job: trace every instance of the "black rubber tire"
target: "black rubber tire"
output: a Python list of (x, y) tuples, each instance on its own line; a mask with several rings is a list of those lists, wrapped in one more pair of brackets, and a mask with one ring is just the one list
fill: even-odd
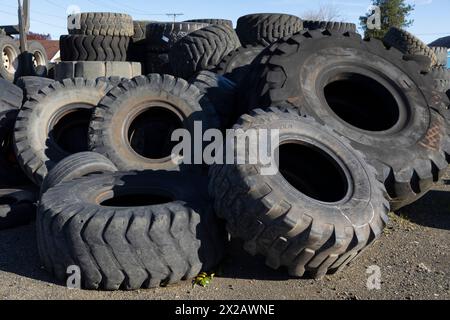
[[(19, 114), (15, 127), (14, 146), (19, 163), (26, 174), (36, 185), (40, 186), (43, 180), (50, 170), (59, 162), (71, 154), (88, 150), (87, 140), (87, 128), (90, 117), (87, 113), (96, 107), (98, 103), (115, 84), (115, 79), (111, 79), (112, 82), (101, 80), (94, 81), (77, 78), (75, 79), (66, 79), (61, 82), (56, 82), (43, 89), (26, 102)], [(67, 136), (55, 137), (53, 132), (55, 127), (58, 123), (57, 119), (61, 120), (63, 116), (76, 110), (85, 110), (86, 112), (81, 118), (75, 119), (61, 128), (61, 134), (66, 129), (73, 136)], [(82, 132), (84, 124), (86, 124), (86, 133)], [(71, 132), (71, 125), (75, 126)], [(89, 117), (89, 119), (82, 118)]]
[(445, 36), (447, 37), (442, 37), (436, 40), (429, 44), (430, 47), (443, 47), (450, 48), (450, 36)]
[(69, 19), (79, 19), (79, 28), (69, 30), (69, 34), (101, 36), (115, 36), (132, 37), (134, 34), (134, 29), (133, 20), (131, 16), (127, 14), (115, 13), (89, 12), (91, 13), (81, 13), (69, 16)]
[(265, 48), (264, 46), (260, 45), (246, 45), (239, 48), (232, 52), (223, 59), (216, 69), (217, 73), (226, 77), (231, 80), (239, 86), (246, 76), (250, 71), (252, 63), (255, 59)]
[[(100, 102), (94, 112), (89, 131), (89, 142), (90, 150), (104, 155), (108, 158), (122, 171), (133, 170), (176, 170), (193, 167), (174, 164), (171, 159), (172, 147), (170, 136), (175, 129), (185, 128), (192, 134), (194, 130), (194, 122), (202, 120), (203, 130), (219, 127), (219, 120), (212, 105), (199, 102), (203, 97), (198, 88), (189, 84), (184, 80), (167, 75), (152, 74), (138, 77), (128, 81), (123, 82), (108, 93)], [(139, 122), (139, 116), (143, 115), (148, 111), (159, 111), (143, 122)], [(147, 150), (149, 146), (158, 146), (158, 149)], [(157, 134), (153, 131), (149, 130), (159, 129)], [(135, 128), (135, 120), (138, 121)], [(162, 111), (171, 113), (161, 113)]]
[(137, 62), (107, 61), (108, 62), (94, 61), (71, 61), (69, 62), (60, 62), (55, 67), (55, 80), (59, 81), (63, 81), (64, 79), (83, 78), (87, 80), (95, 80), (101, 77), (117, 77), (130, 79), (134, 77), (142, 74), (142, 67), (141, 63)]
[(18, 227), (29, 223), (36, 217), (36, 210), (37, 194), (36, 190), (30, 189), (0, 189), (0, 230), (3, 230)]
[(193, 32), (208, 26), (210, 24), (200, 23), (176, 22), (177, 23), (167, 22), (155, 22), (147, 25), (146, 35), (147, 39), (147, 43), (150, 51), (155, 52), (161, 52), (166, 53), (172, 48), (175, 43), (183, 38), (189, 34)]
[(357, 32), (357, 28), (356, 24), (352, 23), (339, 22), (331, 21), (323, 21), (307, 20), (303, 20), (303, 25), (304, 29), (311, 30), (329, 30), (331, 31), (344, 33), (347, 32)]
[(447, 67), (440, 66), (442, 67), (438, 67), (432, 68), (432, 69), (430, 73), (431, 75), (434, 80), (435, 89), (440, 92), (446, 93), (449, 98), (450, 98), (450, 72), (448, 68), (447, 70)]
[(0, 36), (0, 54), (6, 53), (6, 54), (11, 61), (8, 68), (6, 68), (2, 57), (0, 65), (0, 77), (8, 81), (12, 82), (15, 80), (16, 72), (18, 71), (19, 63), (20, 50), (15, 40), (8, 36)]
[[(244, 241), (246, 251), (253, 255), (260, 254), (266, 257), (266, 265), (275, 269), (286, 266), (291, 276), (301, 277), (308, 273), (319, 280), (328, 273), (340, 270), (357, 256), (380, 236), (388, 220), (389, 204), (384, 196), (385, 188), (376, 178), (376, 170), (365, 162), (364, 156), (350, 145), (349, 141), (311, 119), (301, 117), (293, 110), (285, 112), (273, 107), (270, 111), (254, 110), (252, 114), (243, 116), (234, 128), (246, 131), (252, 129), (280, 129), (280, 145), (290, 144), (313, 150), (315, 154), (301, 150), (287, 149), (280, 154), (281, 171), (273, 175), (261, 175), (262, 165), (213, 165), (210, 170), (210, 193), (214, 200), (216, 214), (227, 221), (227, 228), (231, 235)], [(343, 184), (335, 184), (330, 188), (332, 177), (338, 174)]]
[(42, 77), (32, 76), (25, 76), (17, 79), (16, 83), (18, 87), (19, 87), (23, 90), (24, 102), (28, 100), (34, 95), (40, 92), (40, 90), (55, 82), (55, 80)]
[(20, 109), (22, 106), (23, 98), (24, 94), (22, 90), (19, 86), (15, 85), (8, 81), (0, 78), (0, 108), (6, 106), (7, 108)]
[(430, 47), (431, 49), (435, 54), (437, 58), (437, 66), (440, 66), (447, 67), (448, 61), (448, 48), (444, 47)]
[(235, 31), (226, 26), (212, 25), (191, 33), (176, 43), (172, 48), (169, 54), (169, 58), (174, 74), (185, 79), (188, 79), (198, 72), (205, 70), (211, 70), (218, 66), (224, 57), (241, 46), (239, 40)]
[(171, 66), (169, 61), (169, 57), (168, 53), (157, 53), (147, 52), (145, 55), (145, 74), (155, 73), (172, 75), (173, 74)]
[[(449, 162), (450, 149), (448, 115), (449, 101), (445, 94), (437, 92), (433, 87), (433, 80), (430, 75), (418, 72), (418, 65), (414, 62), (404, 60), (402, 53), (393, 48), (387, 48), (382, 41), (371, 39), (362, 40), (356, 33), (333, 34), (329, 31), (310, 31), (305, 33), (296, 35), (277, 46), (255, 78), (258, 80), (254, 88), (249, 90), (254, 98), (248, 103), (250, 108), (265, 108), (279, 104), (286, 104), (298, 108), (302, 114), (310, 115), (352, 141), (353, 146), (363, 152), (379, 173), (379, 179), (384, 181), (391, 200), (391, 209), (396, 210), (415, 201), (429, 191), (439, 179)], [(356, 108), (358, 98), (373, 103), (380, 98), (378, 105), (388, 106), (383, 109), (368, 105), (363, 112)], [(329, 95), (327, 100), (325, 90), (333, 90)], [(344, 85), (330, 87), (331, 83)], [(333, 104), (336, 109), (332, 109), (328, 101)], [(353, 84), (350, 91), (348, 84)], [(336, 112), (342, 112), (339, 117)]]
[(423, 42), (412, 34), (404, 30), (392, 26), (385, 36), (383, 40), (386, 45), (393, 47), (401, 51), (402, 53), (412, 55), (421, 55), (430, 58), (431, 62), (431, 66), (438, 66), (438, 60), (434, 51)]
[(227, 26), (231, 28), (234, 28), (233, 23), (231, 20), (221, 19), (192, 19), (194, 20), (189, 20), (184, 22), (204, 23), (212, 25), (223, 25)]
[(29, 179), (25, 176), (20, 167), (15, 156), (13, 144), (14, 126), (17, 116), (22, 105), (23, 97), (23, 92), (19, 87), (4, 79), (0, 79), (0, 161), (0, 187), (3, 188), (19, 187), (30, 183)]
[[(82, 288), (95, 290), (102, 289), (109, 290), (151, 288), (168, 285), (193, 278), (202, 270), (210, 271), (222, 260), (226, 239), (224, 230), (215, 217), (207, 196), (207, 182), (201, 177), (170, 172), (150, 172), (138, 173), (139, 172), (108, 174), (83, 178), (75, 181), (63, 183), (49, 190), (43, 197), (39, 207), (37, 219), (37, 234), (40, 257), (46, 270), (52, 273), (61, 281), (66, 281), (66, 268), (73, 265), (81, 267)], [(152, 199), (145, 199), (148, 203), (139, 203), (132, 207), (115, 207), (102, 205), (106, 199), (128, 195), (151, 195), (155, 202), (159, 200), (161, 204), (151, 204)]]
[(126, 61), (130, 39), (129, 37), (95, 36), (73, 35), (63, 35), (60, 39), (61, 57), (62, 61)]
[(237, 88), (235, 83), (228, 79), (220, 75), (210, 71), (202, 71), (189, 81), (189, 82), (197, 87), (204, 96), (200, 101), (201, 105), (206, 104), (206, 105), (211, 104), (213, 105), (220, 119), (220, 129), (226, 129), (231, 128), (237, 118), (237, 112), (235, 108), (237, 96)]
[(28, 52), (31, 53), (33, 61), (33, 75), (39, 77), (47, 77), (48, 71), (48, 67), (49, 61), (46, 49), (44, 47), (39, 41), (29, 41), (28, 44)]
[(303, 30), (303, 22), (299, 17), (285, 14), (265, 13), (263, 14), (252, 14), (244, 16), (238, 19), (236, 31), (243, 46), (244, 45), (260, 45), (267, 46), (285, 37), (290, 36)]
[(137, 44), (139, 44), (145, 42), (146, 38), (146, 32), (148, 24), (153, 23), (155, 22), (153, 21), (133, 21), (134, 29), (134, 35), (132, 38), (132, 43)]
[(93, 152), (81, 152), (69, 156), (58, 163), (46, 176), (40, 189), (41, 195), (51, 188), (52, 188), (62, 183), (95, 174), (113, 173), (118, 171), (115, 165), (103, 155)]

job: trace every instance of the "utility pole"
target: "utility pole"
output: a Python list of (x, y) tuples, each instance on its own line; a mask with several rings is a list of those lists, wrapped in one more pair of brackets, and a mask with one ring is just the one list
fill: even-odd
[(175, 23), (178, 16), (182, 16), (185, 14), (183, 13), (167, 13), (166, 15), (170, 17), (173, 17), (174, 24)]
[(28, 53), (28, 48), (27, 35), (30, 25), (30, 0), (18, 0), (18, 15), (19, 23), (20, 45), (20, 49), (21, 53), (19, 57), (19, 65), (18, 69), (16, 73), (16, 77), (34, 75), (33, 59), (32, 54)]
[(29, 0), (18, 0), (18, 18), (19, 22), (20, 44), (20, 49), (22, 54), (26, 52), (27, 52), (28, 48), (27, 47), (27, 29), (28, 31), (30, 25), (29, 4)]

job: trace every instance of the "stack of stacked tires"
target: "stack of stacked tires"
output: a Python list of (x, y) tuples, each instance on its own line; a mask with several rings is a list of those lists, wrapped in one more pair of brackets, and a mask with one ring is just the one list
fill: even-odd
[[(437, 50), (427, 48), (410, 35), (407, 46), (400, 35), (382, 40), (360, 38), (354, 24), (302, 20), (298, 17), (284, 14), (252, 14), (240, 18), (235, 31), (226, 20), (205, 19), (177, 24), (143, 22), (147, 36), (137, 35), (129, 18), (115, 15), (109, 30), (105, 21), (94, 23), (96, 16), (82, 15), (78, 37), (94, 40), (94, 33), (129, 31), (122, 37), (135, 37), (132, 44), (147, 48), (144, 60), (154, 54), (167, 55), (149, 68), (155, 71), (163, 65), (170, 74), (156, 73), (134, 77), (77, 77), (77, 73), (26, 94), (10, 83), (8, 96), (0, 96), (5, 112), (1, 125), (13, 151), (8, 166), (40, 189), (36, 223), (39, 253), (44, 267), (62, 282), (66, 279), (68, 266), (79, 266), (83, 288), (108, 290), (150, 288), (172, 284), (192, 278), (201, 271), (213, 271), (224, 256), (229, 234), (240, 241), (250, 254), (265, 256), (267, 265), (275, 269), (286, 268), (292, 277), (310, 276), (317, 279), (341, 270), (379, 239), (388, 221), (388, 214), (414, 202), (423, 196), (440, 181), (448, 168), (450, 159), (449, 114), (450, 99), (436, 85)], [(225, 154), (226, 164), (191, 161), (207, 151), (203, 144), (193, 146), (195, 151), (174, 155), (177, 145), (171, 138), (179, 128), (195, 137), (211, 128), (216, 133), (231, 129), (245, 137), (255, 130), (276, 130), (279, 138), (272, 147), (276, 152), (278, 170), (270, 175), (263, 174), (265, 163), (242, 163), (238, 153)], [(28, 206), (34, 205), (25, 188), (17, 188)], [(244, 144), (243, 154), (250, 153), (249, 144)], [(86, 48), (84, 40), (72, 46)]]
[(0, 72), (0, 78), (13, 82), (19, 77), (25, 73), (40, 77), (46, 77), (48, 73), (48, 59), (46, 51), (40, 42), (36, 41), (28, 41), (27, 45), (27, 49), (31, 56), (32, 62), (32, 70), (26, 71), (20, 69), (24, 66), (19, 65), (20, 60), (19, 58), (21, 54), (19, 42), (10, 36), (0, 32), (0, 51), (1, 55)]
[(69, 16), (68, 21), (69, 35), (63, 35), (60, 39), (60, 49), (62, 62), (56, 65), (55, 70), (55, 80), (60, 81), (64, 79), (82, 77), (90, 80), (94, 80), (100, 77), (110, 77), (114, 76), (118, 77), (129, 78), (142, 74), (142, 68), (140, 62), (128, 62), (128, 53), (130, 41), (134, 35), (134, 29), (132, 17), (126, 14), (114, 13), (80, 13)]

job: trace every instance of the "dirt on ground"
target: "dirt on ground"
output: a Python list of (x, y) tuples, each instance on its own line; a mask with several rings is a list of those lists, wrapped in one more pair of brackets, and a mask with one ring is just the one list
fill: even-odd
[[(131, 292), (98, 292), (67, 289), (63, 284), (54, 282), (53, 278), (40, 267), (36, 243), (34, 225), (0, 232), (0, 299), (69, 299), (74, 300), (95, 299), (163, 299), (202, 300), (215, 299), (222, 300), (273, 299), (277, 300), (320, 299), (450, 299), (450, 187), (442, 187), (432, 192), (416, 203), (391, 216), (391, 221), (380, 240), (357, 260), (340, 273), (328, 276), (320, 281), (308, 279), (290, 279), (284, 270), (274, 271), (264, 266), (264, 259), (251, 257), (242, 250), (239, 243), (235, 242), (230, 247), (228, 256), (222, 266), (219, 274), (208, 288), (193, 287), (190, 281), (171, 287)], [(367, 281), (371, 274), (367, 273), (369, 266), (378, 266), (381, 273), (381, 288), (372, 290), (367, 289)]]

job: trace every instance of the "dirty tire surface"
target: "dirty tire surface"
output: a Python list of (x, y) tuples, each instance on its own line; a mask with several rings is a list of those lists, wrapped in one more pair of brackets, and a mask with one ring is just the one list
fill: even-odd
[[(225, 234), (216, 220), (207, 198), (206, 183), (198, 177), (182, 176), (176, 173), (164, 172), (149, 172), (145, 173), (129, 172), (82, 178), (76, 181), (64, 183), (50, 190), (44, 195), (39, 207), (37, 219), (37, 234), (40, 257), (44, 267), (61, 281), (65, 281), (67, 266), (76, 265), (80, 267), (82, 275), (82, 284), (85, 289), (126, 290), (164, 286), (193, 278), (203, 269), (208, 271), (218, 263), (222, 257), (225, 240)], [(120, 197), (127, 194), (146, 196), (146, 202), (139, 203), (134, 207), (103, 205), (99, 201), (110, 200), (114, 194), (118, 202), (122, 201)], [(113, 191), (110, 196), (97, 200), (102, 194)], [(191, 187), (195, 180), (195, 188)]]

